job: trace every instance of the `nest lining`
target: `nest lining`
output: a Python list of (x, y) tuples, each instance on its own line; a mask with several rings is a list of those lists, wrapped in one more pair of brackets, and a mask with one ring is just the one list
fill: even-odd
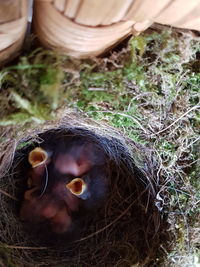
[[(76, 127), (68, 124), (57, 127), (50, 127), (39, 132), (34, 137), (29, 135), (19, 140), (19, 144), (29, 144), (24, 147), (16, 150), (13, 163), (8, 174), (0, 179), (1, 184), (0, 188), (18, 200), (16, 201), (1, 193), (1, 218), (0, 227), (2, 247), (7, 247), (13, 261), (21, 266), (75, 266), (79, 265), (84, 266), (129, 266), (138, 263), (142, 266), (159, 266), (159, 262), (162, 262), (162, 253), (160, 247), (166, 245), (167, 235), (166, 231), (167, 225), (161, 217), (154, 203), (157, 190), (154, 182), (155, 176), (155, 163), (146, 149), (134, 143), (119, 136), (113, 138), (114, 133), (110, 129), (106, 132), (95, 127), (85, 127), (86, 124)], [(81, 227), (81, 234), (76, 238), (69, 235), (44, 237), (35, 235), (35, 232), (28, 229), (19, 221), (19, 214), (20, 204), (22, 200), (26, 182), (20, 171), (21, 166), (23, 165), (29, 151), (44, 139), (49, 138), (56, 138), (63, 135), (68, 136), (78, 136), (88, 140), (100, 146), (106, 154), (109, 159), (107, 171), (109, 182), (109, 197), (106, 203), (97, 213), (83, 221)], [(139, 158), (145, 158), (145, 161), (138, 161)]]

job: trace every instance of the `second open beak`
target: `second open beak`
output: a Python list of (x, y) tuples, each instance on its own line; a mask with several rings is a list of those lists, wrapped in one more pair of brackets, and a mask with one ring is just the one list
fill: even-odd
[(89, 194), (87, 186), (84, 180), (80, 178), (76, 178), (71, 181), (71, 182), (66, 185), (67, 186), (65, 187), (69, 189), (71, 193), (80, 198), (84, 200), (88, 198), (89, 198), (90, 194)]

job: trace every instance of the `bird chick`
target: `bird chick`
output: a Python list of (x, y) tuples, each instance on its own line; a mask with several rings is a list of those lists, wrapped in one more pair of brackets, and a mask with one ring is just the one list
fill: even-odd
[(88, 189), (88, 187), (84, 180), (80, 178), (76, 178), (74, 179), (69, 183), (65, 186), (70, 190), (70, 191), (72, 194), (84, 200), (88, 199), (90, 197), (90, 193)]
[(98, 147), (93, 144), (79, 141), (80, 142), (73, 142), (64, 146), (58, 145), (52, 153), (38, 147), (31, 151), (28, 156), (28, 160), (31, 166), (31, 170), (29, 172), (29, 176), (31, 187), (25, 192), (23, 201), (20, 212), (20, 218), (24, 221), (39, 224), (46, 221), (50, 226), (53, 233), (64, 233), (70, 231), (75, 224), (73, 223), (75, 217), (80, 219), (88, 211), (94, 211), (101, 205), (103, 200), (106, 198), (107, 186), (105, 167), (106, 159), (105, 155)]
[(52, 154), (52, 152), (48, 151), (46, 151), (40, 147), (36, 147), (29, 153), (28, 157), (28, 161), (32, 167), (28, 173), (28, 178), (27, 183), (29, 188), (32, 188), (33, 186), (37, 186), (41, 184), (42, 176), (44, 175), (46, 168), (46, 166), (50, 163), (51, 159), (50, 157)]

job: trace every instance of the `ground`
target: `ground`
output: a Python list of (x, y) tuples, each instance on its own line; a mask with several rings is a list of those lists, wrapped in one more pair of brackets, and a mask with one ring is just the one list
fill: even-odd
[[(105, 122), (118, 129), (133, 140), (150, 148), (159, 164), (158, 175), (160, 190), (157, 196), (156, 204), (162, 215), (167, 215), (174, 238), (171, 244), (171, 251), (166, 253), (166, 266), (200, 266), (200, 235), (199, 216), (200, 186), (199, 179), (200, 175), (199, 156), (199, 136), (200, 116), (199, 112), (200, 64), (200, 39), (195, 32), (187, 31), (179, 31), (162, 28), (151, 30), (131, 39), (102, 58), (81, 61), (58, 55), (53, 52), (32, 46), (28, 46), (28, 51), (24, 51), (22, 56), (13, 63), (3, 68), (0, 73), (0, 86), (1, 90), (0, 101), (0, 124), (4, 132), (12, 130), (14, 136), (17, 132), (29, 128), (34, 128), (50, 120), (56, 119), (67, 107), (98, 121)], [(7, 136), (2, 134), (0, 138), (1, 143), (7, 140)]]

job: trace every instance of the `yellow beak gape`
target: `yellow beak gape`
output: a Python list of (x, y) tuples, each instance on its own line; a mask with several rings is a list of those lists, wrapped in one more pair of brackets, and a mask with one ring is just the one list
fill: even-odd
[(83, 179), (79, 178), (74, 178), (76, 179), (73, 179), (70, 183), (66, 184), (66, 188), (70, 190), (70, 192), (79, 198), (83, 200), (85, 200), (89, 198), (91, 197), (89, 196), (91, 196), (89, 191), (87, 185)]
[(46, 151), (39, 147), (37, 147), (31, 151), (28, 156), (28, 160), (29, 162), (32, 166), (32, 168), (34, 168), (46, 162), (47, 158), (48, 160), (48, 155)]
[(87, 186), (86, 185), (84, 181), (80, 178), (76, 178), (74, 179), (69, 183), (65, 186), (70, 190), (70, 192), (73, 194), (77, 196), (78, 196), (84, 193), (85, 191)]

